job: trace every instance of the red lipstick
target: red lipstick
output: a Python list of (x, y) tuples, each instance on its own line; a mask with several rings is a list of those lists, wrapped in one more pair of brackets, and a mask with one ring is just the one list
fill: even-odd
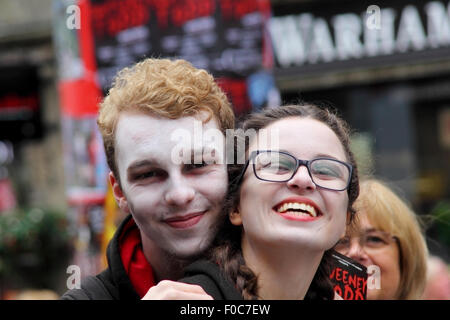
[[(273, 207), (273, 210), (278, 214), (284, 218), (290, 220), (307, 222), (316, 220), (320, 218), (322, 214), (319, 208), (315, 202), (307, 198), (301, 197), (291, 197), (283, 200)], [(294, 204), (292, 205), (286, 205), (288, 204)], [(312, 213), (311, 210), (315, 210)]]

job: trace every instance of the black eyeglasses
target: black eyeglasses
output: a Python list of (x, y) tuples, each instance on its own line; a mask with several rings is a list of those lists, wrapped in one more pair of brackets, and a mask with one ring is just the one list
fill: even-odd
[(249, 164), (252, 163), (254, 173), (257, 178), (264, 181), (275, 182), (286, 182), (293, 178), (299, 167), (303, 165), (307, 167), (309, 175), (316, 186), (326, 189), (337, 191), (342, 191), (348, 188), (351, 180), (352, 168), (350, 164), (335, 159), (325, 158), (318, 158), (310, 160), (301, 160), (286, 152), (281, 151), (263, 150), (257, 150), (252, 152), (238, 180), (239, 185)]
[(366, 231), (359, 234), (351, 235), (347, 235), (339, 240), (333, 249), (343, 254), (348, 254), (352, 245), (353, 245), (353, 241), (357, 241), (360, 247), (365, 249), (367, 253), (378, 250), (384, 248), (388, 246), (393, 242), (398, 241), (397, 237), (390, 234), (390, 233), (379, 230), (373, 230), (369, 231)]

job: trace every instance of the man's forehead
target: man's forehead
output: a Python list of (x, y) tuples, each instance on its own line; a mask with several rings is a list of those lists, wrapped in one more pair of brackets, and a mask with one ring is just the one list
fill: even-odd
[[(176, 119), (171, 119), (140, 113), (136, 113), (124, 112), (120, 117), (116, 129), (116, 154), (120, 160), (125, 160), (126, 163), (137, 160), (141, 158), (152, 158), (157, 159), (164, 155), (164, 157), (171, 154), (171, 149), (177, 146), (183, 145), (186, 149), (195, 149), (202, 148), (203, 143), (197, 144), (204, 139), (198, 139), (203, 136), (210, 130), (214, 130), (220, 132), (216, 122), (212, 119), (205, 123), (202, 122), (200, 117), (187, 116)], [(183, 138), (179, 140), (180, 132)]]
[(171, 119), (155, 115), (143, 113), (144, 112), (125, 111), (127, 112), (122, 112), (119, 116), (117, 125), (116, 130), (119, 131), (123, 130), (140, 131), (146, 130), (149, 131), (156, 131), (156, 128), (161, 127), (171, 127), (175, 125), (182, 125), (190, 126), (190, 122), (191, 122), (196, 118), (190, 117), (183, 117), (175, 119)]
[(174, 127), (185, 127), (186, 129), (193, 128), (195, 123), (201, 123), (206, 126), (218, 128), (217, 121), (214, 117), (208, 117), (209, 113), (205, 111), (200, 111), (194, 115), (188, 115), (173, 119), (160, 116), (155, 114), (147, 113), (139, 111), (134, 111), (130, 110), (121, 112), (118, 118), (118, 122), (116, 127), (116, 131), (121, 129), (121, 127), (126, 127), (123, 123), (132, 123), (132, 128), (143, 128), (147, 129), (145, 125), (151, 123), (153, 128), (165, 127), (169, 128)]

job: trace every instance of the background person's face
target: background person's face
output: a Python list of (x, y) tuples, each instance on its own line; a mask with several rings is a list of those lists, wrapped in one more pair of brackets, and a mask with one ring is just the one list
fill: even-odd
[[(291, 180), (287, 182), (270, 182), (258, 180), (254, 174), (251, 164), (245, 174), (241, 189), (239, 209), (240, 216), (244, 231), (244, 241), (266, 245), (271, 248), (291, 248), (295, 250), (307, 249), (317, 251), (324, 251), (332, 247), (345, 231), (348, 199), (347, 191), (332, 191), (319, 188), (312, 181), (305, 166), (301, 166)], [(325, 125), (315, 120), (296, 117), (280, 120), (267, 127), (267, 131), (278, 130), (278, 149), (286, 151), (300, 159), (309, 160), (319, 157), (327, 157), (343, 161), (347, 161), (342, 145), (333, 131)], [(319, 213), (317, 218), (306, 221), (293, 217), (289, 213), (283, 216), (277, 210), (279, 204), (287, 201), (293, 203), (304, 203), (315, 206)], [(273, 149), (263, 141), (259, 141), (258, 145), (254, 142), (250, 145), (249, 153), (257, 149), (262, 150)], [(235, 224), (240, 222), (235, 220)]]
[[(367, 267), (374, 264), (380, 268), (380, 288), (367, 289), (367, 300), (387, 300), (396, 299), (396, 293), (399, 286), (401, 276), (400, 265), (400, 254), (398, 244), (394, 241), (386, 241), (386, 243), (378, 248), (371, 248), (368, 246), (363, 246), (359, 243), (359, 239), (353, 234), (349, 234), (350, 244), (348, 251), (343, 252), (336, 248), (336, 250)], [(376, 234), (376, 230), (363, 211), (357, 213), (358, 229), (358, 233), (364, 233), (368, 234), (373, 238)], [(379, 239), (369, 239), (369, 241), (382, 241)]]
[[(215, 228), (227, 185), (227, 176), (225, 164), (176, 164), (172, 152), (175, 148), (180, 151), (180, 143), (183, 150), (193, 150), (194, 123), (200, 121), (192, 117), (185, 117), (177, 119), (156, 118), (142, 113), (122, 113), (119, 119), (116, 130), (116, 160), (123, 194), (122, 198), (116, 195), (121, 209), (132, 213), (133, 217), (140, 229), (142, 237), (146, 237), (153, 245), (178, 258), (190, 258), (201, 253), (210, 243), (216, 232)], [(173, 140), (172, 133), (182, 128), (186, 133), (183, 142)], [(218, 129), (216, 122), (211, 120), (202, 126), (203, 131), (210, 129)], [(220, 141), (216, 141), (207, 145), (216, 148), (218, 152), (222, 153)], [(205, 143), (196, 141), (195, 150), (201, 153)], [(203, 156), (203, 160), (209, 161)]]

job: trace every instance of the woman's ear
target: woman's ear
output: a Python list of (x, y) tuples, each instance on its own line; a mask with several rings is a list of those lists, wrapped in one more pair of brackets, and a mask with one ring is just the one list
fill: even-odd
[(229, 212), (229, 217), (230, 221), (232, 224), (237, 226), (242, 225), (242, 220), (241, 215), (239, 211), (239, 208), (235, 208), (230, 214)]

